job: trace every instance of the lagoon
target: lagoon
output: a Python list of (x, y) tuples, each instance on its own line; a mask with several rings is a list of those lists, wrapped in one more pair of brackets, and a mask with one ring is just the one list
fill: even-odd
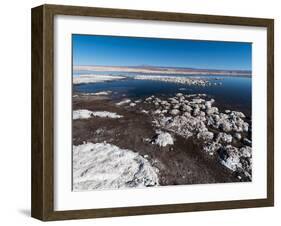
[[(111, 75), (121, 75), (126, 76), (126, 79), (105, 82), (84, 84), (74, 85), (73, 90), (75, 92), (91, 93), (103, 91), (112, 91), (114, 95), (113, 94), (112, 98), (120, 99), (125, 97), (133, 99), (144, 98), (152, 95), (159, 96), (173, 96), (177, 93), (190, 94), (195, 94), (204, 93), (217, 101), (217, 105), (223, 109), (227, 109), (241, 111), (250, 117), (251, 116), (252, 94), (252, 77), (246, 77), (225, 76), (203, 75), (197, 76), (191, 75), (161, 75), (164, 76), (175, 76), (198, 77), (210, 80), (210, 81), (219, 83), (222, 85), (201, 86), (172, 83), (160, 81), (146, 80), (137, 80), (133, 77), (141, 73), (128, 73), (116, 72), (114, 73), (110, 72)], [(81, 71), (79, 74), (100, 74), (97, 72)], [(77, 77), (77, 74), (73, 75)], [(100, 73), (103, 74), (106, 72)]]

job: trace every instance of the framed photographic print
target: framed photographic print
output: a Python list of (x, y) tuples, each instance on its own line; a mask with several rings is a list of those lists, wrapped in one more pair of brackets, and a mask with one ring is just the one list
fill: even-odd
[(274, 46), (274, 23), (272, 19), (250, 18), (114, 9), (51, 5), (43, 5), (32, 9), (32, 217), (43, 220), (59, 220), (210, 210), (273, 206), (274, 202)]

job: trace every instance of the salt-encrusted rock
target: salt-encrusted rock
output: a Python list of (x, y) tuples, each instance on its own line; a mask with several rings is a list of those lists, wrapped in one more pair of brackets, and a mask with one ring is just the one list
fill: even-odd
[(227, 120), (232, 124), (232, 126), (233, 130), (237, 132), (242, 132), (243, 130), (243, 126), (244, 122), (241, 118), (237, 118), (237, 117), (235, 118), (231, 118)]
[(152, 100), (152, 97), (149, 97), (144, 100), (148, 102)]
[[(200, 114), (200, 115), (196, 117), (198, 121), (199, 119), (202, 123), (203, 121), (205, 125), (206, 123), (205, 124), (206, 120), (206, 117)], [(202, 113), (202, 112), (201, 111), (201, 113)]]
[(206, 110), (206, 106), (203, 104), (201, 105), (200, 106), (201, 111), (202, 110)]
[(189, 98), (197, 96), (196, 94), (189, 94), (184, 96), (187, 98)]
[(208, 131), (201, 131), (203, 132), (199, 132), (197, 135), (197, 138), (202, 140), (205, 141), (211, 141), (213, 139), (214, 135), (212, 132)]
[(239, 152), (237, 148), (230, 145), (225, 146), (227, 147), (223, 147), (218, 150), (218, 154), (219, 154), (220, 161), (224, 166), (233, 171), (237, 171), (240, 168), (242, 168), (242, 164), (240, 163), (240, 159)]
[(222, 120), (221, 122), (220, 120), (220, 128), (225, 132), (230, 132), (232, 130), (232, 126), (230, 122), (226, 120)]
[(246, 146), (241, 148), (240, 147), (240, 152), (243, 157), (245, 157), (250, 158), (252, 155), (252, 148), (248, 146)]
[(161, 114), (162, 113), (161, 110), (157, 109), (158, 110), (154, 111), (154, 114)]
[[(237, 132), (248, 132), (249, 130), (249, 124), (242, 119), (236, 115), (236, 113), (228, 115), (223, 113), (219, 113), (219, 117), (217, 116), (213, 116), (216, 114), (209, 114), (211, 113), (210, 110), (205, 111), (214, 118), (212, 119), (214, 120), (210, 119), (208, 121), (208, 125), (210, 125), (214, 127), (215, 128), (219, 128), (223, 130), (224, 132), (228, 132), (232, 131)], [(214, 107), (210, 108), (213, 109), (213, 108)]]
[(246, 122), (244, 122), (242, 126), (242, 128), (244, 132), (248, 132), (249, 130), (249, 124)]
[(161, 105), (164, 106), (169, 106), (171, 105), (167, 102), (169, 101), (161, 101)]
[(193, 112), (193, 116), (199, 116), (200, 114), (200, 109), (201, 108), (198, 107), (194, 108)]
[(171, 117), (167, 117), (159, 119), (156, 121), (156, 125), (166, 129), (166, 130), (171, 131), (177, 134), (186, 138), (188, 138), (194, 134), (192, 133), (196, 133), (200, 132), (208, 130), (207, 129), (203, 121), (196, 117), (190, 116), (178, 116), (178, 115), (173, 118)]
[(147, 114), (150, 113), (146, 110), (142, 110), (141, 113)]
[(190, 105), (182, 104), (184, 105), (181, 105), (180, 109), (183, 111), (187, 112), (191, 112), (192, 111), (192, 107), (188, 106)]
[(205, 112), (201, 111), (200, 112), (199, 116), (205, 117), (204, 116), (206, 115)]
[(181, 93), (177, 93), (176, 96), (179, 97), (183, 96), (183, 94)]
[(246, 116), (241, 112), (236, 111), (232, 111), (230, 115), (235, 116), (241, 118), (245, 118)]
[(168, 98), (170, 99), (170, 103), (173, 104), (178, 104), (179, 102), (177, 99), (173, 98)]
[(173, 137), (172, 137), (170, 133), (159, 131), (157, 131), (157, 136), (154, 142), (156, 144), (160, 146), (160, 147), (164, 147), (168, 145), (173, 145), (174, 143)]
[(179, 97), (179, 102), (182, 103), (185, 101), (185, 97), (184, 96), (180, 96), (182, 97)]
[(234, 136), (237, 140), (241, 140), (242, 137), (240, 133), (235, 133)]
[(207, 114), (210, 115), (214, 114), (219, 113), (219, 112), (217, 107), (210, 107), (212, 108), (208, 108), (206, 111)]
[(200, 98), (196, 98), (191, 101), (195, 104), (200, 104), (205, 102), (205, 100)]
[(209, 126), (211, 125), (216, 128), (218, 127), (218, 125), (217, 127), (213, 117), (212, 116), (208, 116), (206, 117), (207, 121), (207, 125)]
[(180, 107), (180, 105), (179, 104), (175, 104), (174, 106), (173, 104), (173, 109), (179, 109)]
[(217, 142), (226, 143), (231, 143), (232, 141), (232, 136), (229, 134), (220, 132), (217, 137), (217, 141), (216, 139)]
[(220, 118), (219, 115), (214, 114), (213, 116), (212, 114), (212, 117), (215, 123), (219, 122)]
[(190, 112), (186, 112), (183, 114), (184, 115), (182, 116), (189, 117), (191, 116)]
[(226, 167), (232, 171), (236, 172), (237, 173), (241, 176), (248, 178), (248, 180), (251, 180), (252, 164), (252, 157), (251, 159), (252, 154), (251, 151), (252, 151), (250, 147), (243, 147), (239, 149), (230, 145), (228, 145), (224, 147), (221, 147), (218, 151), (219, 158), (221, 163)]
[(203, 146), (203, 150), (209, 154), (210, 155), (214, 155), (215, 151), (216, 153), (218, 149), (219, 150), (220, 147), (221, 149), (221, 144), (216, 142), (210, 142), (208, 143)]
[[(161, 114), (154, 115), (154, 123), (156, 127), (172, 132), (187, 139), (192, 136), (195, 136), (202, 141), (202, 145), (203, 150), (210, 154), (218, 157), (220, 162), (226, 167), (235, 172), (239, 177), (251, 179), (251, 146), (251, 140), (242, 141), (248, 146), (246, 146), (239, 149), (230, 145), (233, 140), (232, 134), (236, 140), (242, 139), (242, 133), (248, 132), (251, 128), (249, 124), (242, 119), (246, 117), (243, 113), (235, 111), (226, 110), (225, 113), (220, 113), (218, 108), (211, 105), (216, 101), (213, 99), (207, 101), (201, 98), (201, 94), (181, 95), (167, 99), (168, 101), (157, 100), (155, 98), (154, 102), (158, 102), (160, 105), (157, 110), (161, 110)], [(214, 139), (214, 133), (208, 130), (209, 127), (216, 131), (220, 131)], [(167, 118), (167, 109), (171, 116)]]
[(206, 101), (205, 104), (206, 108), (208, 109), (212, 107), (212, 102), (210, 101)]
[(246, 145), (251, 146), (252, 145), (252, 141), (246, 138), (243, 138), (243, 143)]
[(222, 119), (228, 119), (230, 117), (228, 115), (223, 113), (219, 113), (219, 117)]
[(170, 111), (170, 114), (173, 115), (177, 115), (181, 112), (177, 109), (174, 109)]

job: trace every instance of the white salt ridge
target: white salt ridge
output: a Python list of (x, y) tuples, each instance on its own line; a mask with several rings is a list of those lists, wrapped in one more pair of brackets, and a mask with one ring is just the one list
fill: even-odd
[(106, 143), (87, 143), (73, 147), (73, 191), (83, 191), (97, 189), (109, 189), (128, 188), (132, 187), (141, 188), (159, 185), (158, 177), (156, 171), (147, 160), (137, 153), (130, 150), (120, 148), (114, 145)]
[(198, 77), (194, 78), (196, 77), (191, 78), (175, 76), (168, 76), (150, 75), (138, 75), (133, 78), (140, 80), (150, 80), (168, 82), (182, 84), (190, 85), (194, 85), (205, 86), (211, 84), (206, 80), (204, 80)]
[(150, 112), (146, 110), (141, 110), (141, 113), (148, 114)]
[(126, 78), (122, 76), (104, 75), (98, 75), (92, 74), (88, 74), (86, 75), (82, 75), (75, 77), (73, 77), (73, 84), (91, 83), (93, 83), (109, 81), (122, 79)]
[(97, 117), (101, 117), (114, 118), (121, 118), (124, 116), (120, 115), (119, 115), (116, 113), (104, 111), (95, 111), (97, 112), (93, 112), (93, 116)]
[(82, 119), (87, 119), (93, 117), (111, 118), (122, 118), (123, 116), (116, 113), (104, 111), (92, 111), (85, 109), (82, 109), (78, 110), (74, 110), (73, 113), (73, 120)]
[(117, 103), (115, 104), (118, 105), (118, 106), (130, 103), (132, 101), (130, 99), (126, 99), (121, 101)]
[(112, 93), (112, 91), (100, 91), (102, 92), (90, 93), (83, 93), (80, 95), (87, 96), (106, 96)]
[(74, 110), (73, 113), (73, 120), (80, 119), (87, 119), (92, 117), (92, 113), (94, 112), (84, 109), (80, 109), (82, 110)]
[(159, 145), (160, 147), (164, 147), (168, 145), (173, 145), (174, 143), (173, 137), (172, 137), (170, 133), (160, 131), (156, 132), (158, 133), (158, 135), (156, 139), (155, 140), (155, 144)]

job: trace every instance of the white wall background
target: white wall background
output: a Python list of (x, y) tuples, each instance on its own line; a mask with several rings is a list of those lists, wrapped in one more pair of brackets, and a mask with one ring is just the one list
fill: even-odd
[(280, 101), (281, 89), (276, 85), (281, 84), (280, 70), (281, 36), (281, 18), (279, 1), (269, 0), (264, 1), (240, 0), (233, 1), (225, 0), (149, 0), (134, 1), (126, 0), (94, 0), (90, 1), (84, 0), (71, 0), (27, 1), (1, 1), (0, 14), (0, 74), (1, 78), (0, 93), (1, 102), (0, 119), (0, 141), (1, 147), (0, 154), (0, 225), (43, 225), (40, 221), (30, 218), (30, 142), (30, 88), (30, 44), (31, 40), (30, 33), (30, 8), (44, 3), (57, 4), (64, 4), (119, 8), (121, 8), (193, 13), (258, 17), (275, 18), (275, 117), (275, 176), (276, 182), (275, 191), (276, 199), (274, 208), (264, 208), (187, 213), (130, 217), (108, 218), (103, 219), (54, 222), (48, 224), (55, 225), (120, 225), (125, 226), (130, 225), (214, 225), (218, 226), (223, 225), (233, 226), (242, 225), (280, 225), (281, 197), (281, 181), (280, 176), (281, 168), (279, 164), (281, 143), (279, 138), (281, 131), (280, 117), (281, 109)]

